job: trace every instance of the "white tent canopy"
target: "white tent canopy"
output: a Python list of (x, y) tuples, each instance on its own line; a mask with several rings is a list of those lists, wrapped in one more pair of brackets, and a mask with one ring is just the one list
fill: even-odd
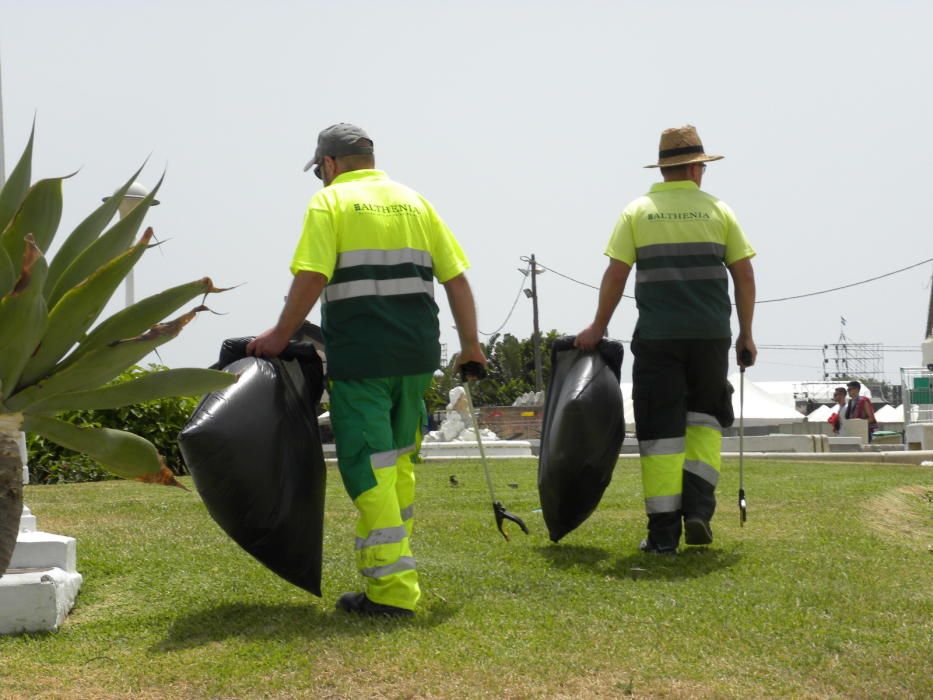
[(807, 415), (807, 420), (812, 423), (815, 422), (826, 422), (833, 413), (833, 409), (825, 405), (821, 405), (815, 410)]
[[(745, 377), (744, 417), (746, 426), (766, 426), (802, 422), (805, 417), (791, 407), (785, 405)], [(632, 398), (632, 383), (621, 383), (623, 396), (626, 425), (626, 429), (630, 432), (634, 431), (634, 412)], [(732, 399), (736, 427), (739, 419), (739, 400), (740, 377), (739, 373), (735, 373), (728, 378), (735, 389)]]
[(904, 418), (903, 405), (896, 408), (890, 405), (886, 405), (875, 412), (875, 417), (878, 423), (904, 423)]

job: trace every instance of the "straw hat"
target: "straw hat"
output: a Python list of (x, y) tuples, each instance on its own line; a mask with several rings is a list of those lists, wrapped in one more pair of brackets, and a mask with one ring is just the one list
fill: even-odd
[(658, 163), (643, 166), (649, 168), (675, 166), (719, 160), (724, 156), (706, 154), (701, 141), (694, 126), (688, 124), (682, 127), (666, 129), (662, 132), (660, 140)]

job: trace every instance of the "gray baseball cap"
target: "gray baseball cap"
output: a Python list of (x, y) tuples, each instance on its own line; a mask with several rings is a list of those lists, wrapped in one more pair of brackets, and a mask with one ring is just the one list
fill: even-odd
[[(336, 157), (353, 155), (374, 154), (373, 141), (363, 129), (350, 123), (339, 123), (328, 127), (319, 133), (317, 147), (313, 157), (304, 167), (305, 172), (320, 163), (325, 156)], [(370, 143), (360, 143), (360, 139), (364, 139)]]

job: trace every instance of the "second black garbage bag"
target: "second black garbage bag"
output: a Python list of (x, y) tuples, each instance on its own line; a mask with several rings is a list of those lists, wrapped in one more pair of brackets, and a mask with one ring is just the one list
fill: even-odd
[(551, 353), (551, 377), (547, 390), (542, 428), (538, 470), (538, 485), (543, 515), (551, 540), (556, 542), (583, 523), (597, 507), (611, 479), (625, 435), (624, 409), (620, 381), (623, 347), (619, 341), (602, 340), (595, 351), (583, 352), (573, 347), (574, 337), (563, 337), (554, 342)]
[(181, 452), (210, 515), (237, 544), (280, 577), (320, 597), (321, 591), (323, 525), (326, 472), (315, 409), (323, 390), (323, 364), (309, 339), (293, 340), (279, 358), (270, 360), (244, 356), (249, 337), (224, 341), (219, 366), (240, 376), (236, 383), (203, 399), (179, 437)]

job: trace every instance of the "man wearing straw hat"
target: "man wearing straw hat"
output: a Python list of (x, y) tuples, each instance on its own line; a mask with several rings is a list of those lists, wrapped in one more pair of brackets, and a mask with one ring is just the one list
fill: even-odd
[(755, 254), (730, 207), (700, 189), (707, 163), (723, 157), (706, 153), (694, 126), (667, 129), (661, 135), (658, 162), (645, 167), (659, 167), (664, 180), (627, 206), (617, 223), (605, 252), (610, 260), (602, 280), (595, 319), (576, 338), (576, 347), (591, 351), (606, 333), (608, 324), (623, 293), (632, 265), (637, 265), (635, 295), (639, 315), (630, 348), (634, 356), (633, 399), (649, 533), (639, 546), (643, 551), (662, 554), (676, 552), (682, 535), (687, 545), (709, 545), (712, 541), (711, 520), (715, 510), (715, 488), (720, 472), (721, 431), (732, 424), (731, 386), (727, 380), (731, 306), (728, 294), (728, 275), (733, 279), (739, 331), (735, 344), (737, 362), (747, 350), (746, 367), (754, 364), (757, 352), (751, 331), (756, 291), (751, 259)]

